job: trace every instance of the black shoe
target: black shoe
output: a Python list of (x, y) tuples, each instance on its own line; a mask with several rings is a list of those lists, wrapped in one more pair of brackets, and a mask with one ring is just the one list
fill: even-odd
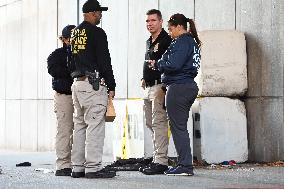
[(110, 165), (108, 165), (103, 168), (107, 171), (111, 171), (116, 172), (118, 170), (116, 168)]
[(56, 170), (55, 175), (56, 176), (71, 176), (72, 169), (70, 168), (63, 168), (65, 169)]
[(141, 165), (143, 166), (139, 167), (139, 172), (143, 172), (144, 169), (147, 168), (148, 165)]
[(24, 162), (22, 163), (16, 164), (16, 167), (24, 167), (31, 166), (31, 163), (29, 162)]
[(76, 178), (85, 177), (85, 172), (72, 172), (71, 175), (71, 177)]
[(142, 173), (143, 173), (147, 175), (163, 174), (164, 174), (165, 171), (168, 170), (168, 166), (167, 165), (157, 164), (159, 163), (155, 163), (153, 164), (149, 167), (143, 169)]
[(139, 172), (144, 172), (142, 171), (146, 168), (150, 168), (150, 167), (155, 165), (155, 163), (151, 162), (148, 164), (144, 164), (140, 167), (139, 168)]
[(114, 171), (107, 171), (107, 170), (103, 168), (102, 170), (95, 172), (87, 172), (85, 176), (87, 178), (112, 178), (116, 176), (116, 172)]

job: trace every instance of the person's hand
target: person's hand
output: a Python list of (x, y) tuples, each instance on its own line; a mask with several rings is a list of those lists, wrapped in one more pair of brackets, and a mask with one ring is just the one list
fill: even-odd
[(110, 99), (111, 97), (113, 99), (115, 95), (115, 91), (109, 91), (108, 95)]
[(141, 86), (145, 91), (146, 84), (144, 79), (141, 79)]
[(100, 83), (101, 85), (105, 85), (105, 80), (106, 79), (102, 78)]
[(150, 68), (154, 70), (155, 70), (155, 65), (156, 61), (154, 60), (149, 60), (147, 61), (149, 65), (149, 69)]

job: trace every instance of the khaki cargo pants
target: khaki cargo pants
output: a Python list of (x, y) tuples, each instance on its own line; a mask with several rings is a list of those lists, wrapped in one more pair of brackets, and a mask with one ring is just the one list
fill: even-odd
[(74, 81), (72, 88), (72, 95), (74, 106), (74, 113), (73, 117), (74, 125), (73, 141), (72, 156), (71, 158), (74, 172), (94, 172), (98, 171), (102, 169), (102, 159), (104, 142), (105, 134), (105, 116), (108, 98), (107, 92), (107, 88), (101, 85), (98, 91), (93, 90), (92, 85), (89, 84), (88, 79), (83, 80), (85, 81)]
[(144, 105), (144, 110), (146, 121), (146, 126), (151, 130), (152, 134), (152, 139), (154, 147), (153, 158), (153, 162), (165, 165), (168, 165), (168, 159), (167, 155), (168, 151), (168, 128), (167, 115), (165, 110), (163, 107), (165, 94), (163, 90), (161, 89), (162, 85), (158, 84), (151, 87), (147, 87), (145, 90)]
[(71, 168), (71, 151), (73, 127), (73, 108), (72, 97), (73, 96), (69, 95), (62, 94), (55, 92), (54, 99), (54, 112), (56, 113), (57, 121), (57, 126), (56, 141), (55, 146), (57, 159), (56, 160), (56, 170), (58, 170), (66, 168)]

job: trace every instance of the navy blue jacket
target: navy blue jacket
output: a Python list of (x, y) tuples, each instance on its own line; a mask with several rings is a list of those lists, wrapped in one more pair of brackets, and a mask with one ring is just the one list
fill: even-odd
[(175, 83), (186, 83), (193, 82), (193, 80), (196, 76), (198, 72), (200, 65), (200, 49), (197, 44), (193, 38), (189, 33), (185, 33), (178, 37), (177, 39), (173, 40), (166, 52), (162, 57), (157, 63), (156, 65), (159, 70), (162, 74), (162, 82), (168, 85)]
[(62, 47), (57, 49), (48, 56), (47, 63), (48, 73), (53, 77), (52, 80), (52, 88), (57, 92), (63, 94), (71, 95), (71, 86), (73, 82), (73, 80), (68, 69), (67, 64), (67, 57), (68, 53), (66, 47)]

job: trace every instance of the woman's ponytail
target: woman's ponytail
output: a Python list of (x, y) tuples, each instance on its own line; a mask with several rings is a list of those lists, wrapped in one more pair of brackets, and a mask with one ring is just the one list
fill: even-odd
[(197, 43), (199, 47), (201, 44), (201, 42), (198, 36), (197, 30), (196, 29), (195, 24), (193, 20), (194, 19), (191, 19), (187, 18), (187, 22), (189, 22), (189, 27), (190, 25), (189, 30), (189, 32), (195, 40)]

